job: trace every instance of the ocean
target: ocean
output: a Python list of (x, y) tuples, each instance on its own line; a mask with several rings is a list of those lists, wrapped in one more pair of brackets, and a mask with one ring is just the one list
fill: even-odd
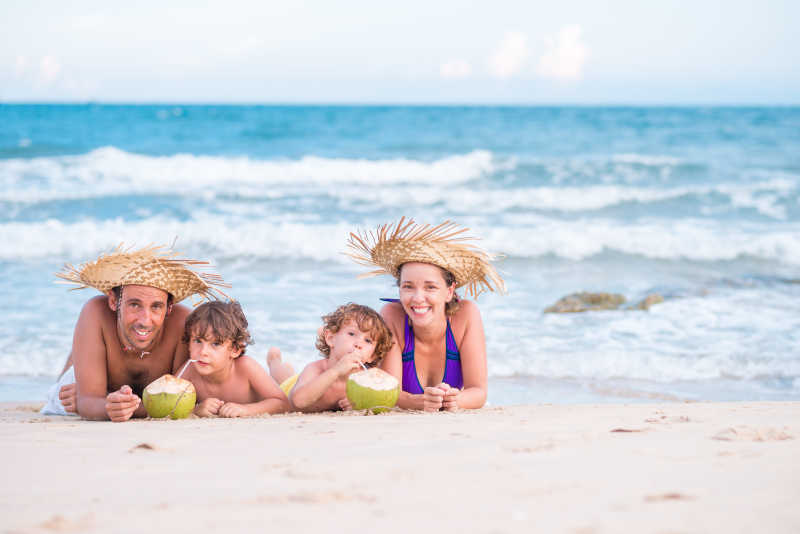
[[(800, 108), (688, 107), (682, 108), (123, 105), (0, 105), (0, 292), (6, 311), (0, 326), (0, 401), (42, 400), (69, 353), (75, 320), (93, 290), (70, 291), (53, 276), (65, 263), (83, 263), (123, 242), (128, 245), (172, 244), (186, 257), (209, 260), (233, 287), (228, 293), (243, 304), (256, 343), (247, 352), (262, 362), (269, 346), (280, 346), (286, 360), (299, 367), (315, 359), (314, 338), (321, 316), (349, 300), (380, 308), (379, 298), (397, 295), (393, 280), (386, 277), (357, 280), (363, 270), (342, 254), (349, 232), (406, 217), (433, 224), (449, 219), (470, 228), (482, 247), (503, 256), (497, 265), (507, 283), (508, 295), (482, 294), (478, 300), (486, 330), (490, 404), (800, 399)], [(565, 295), (582, 291), (620, 293), (632, 304), (654, 292), (666, 300), (647, 311), (625, 309), (574, 314), (543, 314), (544, 309)]]

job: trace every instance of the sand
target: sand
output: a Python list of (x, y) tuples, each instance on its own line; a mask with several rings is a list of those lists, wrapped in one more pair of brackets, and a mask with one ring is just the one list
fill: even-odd
[(488, 408), (456, 414), (397, 412), (372, 417), (358, 414), (286, 415), (235, 420), (194, 418), (180, 421), (141, 420), (118, 424), (36, 414), (37, 403), (0, 404), (0, 440), (3, 480), (0, 496), (0, 532), (270, 532), (409, 532), (686, 533), (800, 533), (800, 402), (749, 402), (610, 405), (538, 405)]

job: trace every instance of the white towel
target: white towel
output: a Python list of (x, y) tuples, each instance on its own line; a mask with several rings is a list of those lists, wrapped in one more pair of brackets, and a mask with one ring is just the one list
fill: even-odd
[(75, 382), (74, 367), (70, 366), (63, 374), (48, 390), (47, 401), (43, 408), (40, 411), (41, 414), (48, 415), (67, 415), (76, 416), (78, 414), (66, 412), (59, 398), (59, 392), (62, 386), (73, 383)]

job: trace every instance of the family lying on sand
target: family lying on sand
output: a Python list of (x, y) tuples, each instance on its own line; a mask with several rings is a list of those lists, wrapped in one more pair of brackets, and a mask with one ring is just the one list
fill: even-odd
[[(403, 384), (397, 404), (400, 408), (430, 411), (481, 408), (487, 396), (487, 366), (484, 331), (476, 303), (460, 299), (455, 290), (462, 287), (475, 298), (484, 290), (504, 292), (504, 283), (490, 262), (492, 256), (472, 245), (455, 224), (447, 221), (437, 226), (419, 225), (401, 218), (397, 223), (378, 227), (375, 232), (350, 234), (348, 255), (361, 264), (378, 268), (366, 275), (390, 274), (396, 278), (400, 294), (377, 312), (366, 306), (347, 303), (324, 317), (315, 342), (323, 357), (296, 373), (273, 346), (266, 355), (269, 372), (244, 352), (251, 341), (245, 316), (238, 302), (217, 300), (218, 287), (228, 287), (218, 275), (196, 272), (191, 268), (208, 262), (175, 258), (175, 252), (162, 252), (159, 246), (131, 252), (121, 248), (76, 268), (68, 265), (57, 276), (82, 288), (93, 287), (105, 294), (88, 300), (77, 319), (72, 349), (59, 381), (52, 389), (44, 413), (76, 413), (85, 419), (122, 421), (147, 415), (141, 401), (143, 389), (155, 379), (183, 368), (188, 360), (194, 360), (182, 377), (194, 383), (197, 394), (196, 416), (237, 417), (291, 411), (311, 412), (352, 409), (345, 393), (346, 377), (363, 366), (379, 366)], [(211, 300), (192, 310), (178, 303), (192, 294)]]

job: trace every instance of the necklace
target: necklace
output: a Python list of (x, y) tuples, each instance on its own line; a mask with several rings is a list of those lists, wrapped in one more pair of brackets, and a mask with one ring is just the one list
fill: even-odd
[[(145, 355), (148, 355), (152, 353), (149, 351), (141, 351), (139, 355), (139, 359), (143, 359)], [(127, 352), (133, 352), (134, 348), (130, 346), (124, 345), (123, 346), (123, 350)]]

